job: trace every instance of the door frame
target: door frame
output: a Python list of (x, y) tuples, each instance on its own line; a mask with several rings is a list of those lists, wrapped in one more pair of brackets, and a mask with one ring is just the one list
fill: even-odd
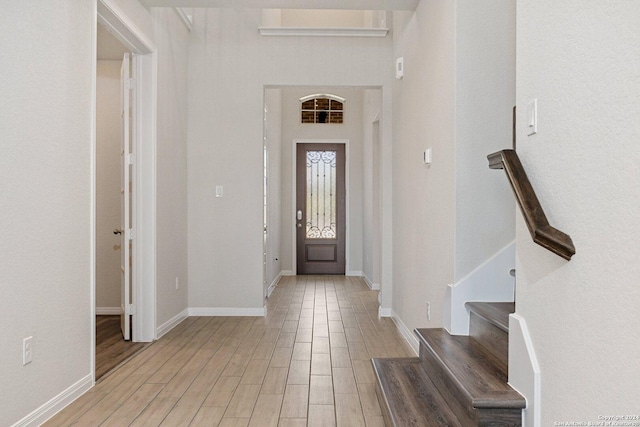
[(297, 144), (344, 144), (345, 148), (345, 249), (345, 276), (351, 275), (349, 251), (350, 249), (350, 156), (350, 139), (293, 139), (292, 150), (291, 179), (292, 177), (292, 204), (290, 213), (292, 221), (291, 229), (292, 231), (292, 269), (293, 275), (297, 275), (297, 234), (295, 217), (296, 213), (297, 181), (296, 176)]
[[(137, 95), (134, 103), (135, 159), (134, 175), (137, 185), (135, 199), (135, 243), (138, 252), (134, 258), (134, 276), (132, 282), (132, 290), (135, 307), (133, 322), (132, 341), (152, 342), (156, 337), (156, 183), (157, 62), (157, 49), (154, 43), (146, 36), (129, 16), (112, 0), (96, 0), (96, 22), (93, 36), (94, 54), (97, 41), (97, 24), (101, 24), (119, 40), (133, 54), (136, 61), (135, 74)], [(94, 67), (93, 74), (92, 104), (94, 109), (92, 128), (92, 162), (91, 166), (92, 186), (92, 282), (90, 308), (92, 349), (95, 348), (95, 294), (96, 290), (95, 273), (96, 232), (95, 228), (96, 206), (96, 134), (95, 112), (96, 98), (96, 71)], [(92, 375), (95, 379), (95, 355), (92, 350), (91, 363)]]

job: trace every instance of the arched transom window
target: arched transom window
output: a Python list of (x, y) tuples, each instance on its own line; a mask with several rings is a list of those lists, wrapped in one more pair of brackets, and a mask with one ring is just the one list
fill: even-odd
[(301, 123), (334, 123), (339, 124), (343, 123), (344, 113), (344, 98), (329, 94), (314, 94), (300, 98), (301, 106)]

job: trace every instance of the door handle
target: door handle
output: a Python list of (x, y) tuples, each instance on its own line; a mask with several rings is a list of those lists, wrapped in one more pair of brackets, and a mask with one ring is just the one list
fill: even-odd
[(298, 221), (302, 220), (302, 210), (298, 210), (296, 214), (296, 217)]
[(114, 235), (122, 234), (124, 230), (122, 229), (114, 229), (113, 232)]
[(301, 222), (300, 224), (299, 222), (297, 225), (298, 228), (301, 228), (302, 226)]

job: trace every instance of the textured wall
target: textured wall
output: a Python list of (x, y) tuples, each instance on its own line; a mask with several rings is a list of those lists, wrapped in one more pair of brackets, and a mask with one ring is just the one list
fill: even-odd
[[(393, 309), (410, 329), (420, 326), (440, 326), (447, 283), (457, 281), (491, 258), (514, 239), (514, 201), (504, 177), (489, 169), (486, 158), (488, 154), (511, 145), (511, 109), (515, 100), (515, 8), (509, 0), (496, 0), (481, 2), (462, 0), (455, 1), (425, 0), (418, 5), (415, 13), (396, 12), (394, 20), (394, 57), (404, 57), (404, 77), (394, 85), (394, 171), (393, 175), (394, 199), (394, 255), (394, 273)], [(432, 165), (428, 167), (423, 164), (423, 151), (432, 148)], [(431, 302), (431, 321), (427, 320), (427, 302)]]
[(456, 283), (515, 239), (515, 199), (503, 172), (489, 169), (486, 155), (505, 148), (512, 148), (512, 108), (515, 104), (515, 3), (511, 0), (457, 0), (456, 17), (456, 165), (456, 207), (454, 279)]
[(281, 187), (282, 165), (282, 93), (280, 89), (266, 89), (265, 94), (265, 105), (268, 110), (266, 129), (268, 141), (268, 235), (267, 260), (267, 273), (265, 287), (265, 292), (278, 276), (282, 269), (282, 246), (281, 242), (282, 206), (282, 191)]
[[(393, 159), (393, 309), (409, 328), (440, 325), (441, 307), (447, 284), (452, 282), (454, 270), (455, 185), (455, 2), (429, 0), (420, 3), (415, 13), (394, 13), (394, 57), (404, 56), (404, 78), (394, 84), (393, 132), (394, 136)], [(422, 152), (431, 146), (433, 154), (433, 164), (430, 169), (423, 164)], [(431, 301), (431, 324), (426, 320), (426, 301)]]
[[(2, 151), (0, 158), (0, 193), (2, 197), (0, 221), (5, 228), (0, 244), (0, 281), (3, 295), (0, 301), (0, 320), (4, 326), (0, 331), (0, 395), (0, 425), (7, 426), (13, 424), (80, 380), (90, 378), (91, 344), (92, 246), (91, 242), (92, 178), (91, 172), (93, 107), (91, 100), (94, 57), (92, 53), (92, 35), (95, 31), (95, 14), (91, 1), (51, 0), (36, 3), (2, 1), (0, 49), (2, 56), (0, 87), (3, 101), (0, 105), (0, 128)], [(33, 335), (33, 363), (22, 367), (22, 339)]]
[[(363, 168), (363, 237), (362, 270), (365, 277), (373, 284), (379, 285), (381, 280), (380, 273), (380, 222), (380, 155), (379, 122), (382, 118), (382, 94), (380, 90), (365, 90), (363, 94), (362, 128), (363, 140), (361, 156)], [(378, 121), (375, 125), (374, 120)]]
[[(189, 33), (173, 8), (157, 8), (151, 10), (154, 26), (154, 35), (158, 50), (157, 186), (157, 267), (156, 282), (157, 316), (156, 327), (161, 325), (187, 308), (188, 279), (187, 258), (187, 96), (188, 41)], [(177, 277), (180, 283), (180, 288), (176, 289), (175, 282)]]
[[(552, 425), (557, 421), (597, 422), (601, 416), (638, 413), (640, 375), (639, 364), (640, 338), (639, 321), (640, 290), (638, 286), (640, 225), (637, 216), (640, 206), (639, 181), (640, 141), (640, 39), (638, 30), (640, 3), (634, 1), (608, 0), (598, 2), (519, 0), (517, 8), (517, 90), (519, 151), (523, 164), (552, 225), (572, 236), (577, 253), (569, 263), (533, 243), (522, 221), (517, 222), (517, 310), (527, 321), (541, 369), (542, 379), (542, 425)], [(534, 98), (538, 99), (538, 134), (526, 137), (526, 104)]]

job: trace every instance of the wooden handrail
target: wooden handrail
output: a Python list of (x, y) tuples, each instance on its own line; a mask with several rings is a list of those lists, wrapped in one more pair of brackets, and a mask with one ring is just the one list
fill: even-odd
[(550, 225), (532, 186), (515, 151), (510, 149), (505, 149), (489, 155), (489, 168), (494, 169), (504, 169), (513, 190), (534, 242), (557, 254), (566, 260), (570, 260), (575, 253), (575, 248), (570, 236), (558, 230)]

